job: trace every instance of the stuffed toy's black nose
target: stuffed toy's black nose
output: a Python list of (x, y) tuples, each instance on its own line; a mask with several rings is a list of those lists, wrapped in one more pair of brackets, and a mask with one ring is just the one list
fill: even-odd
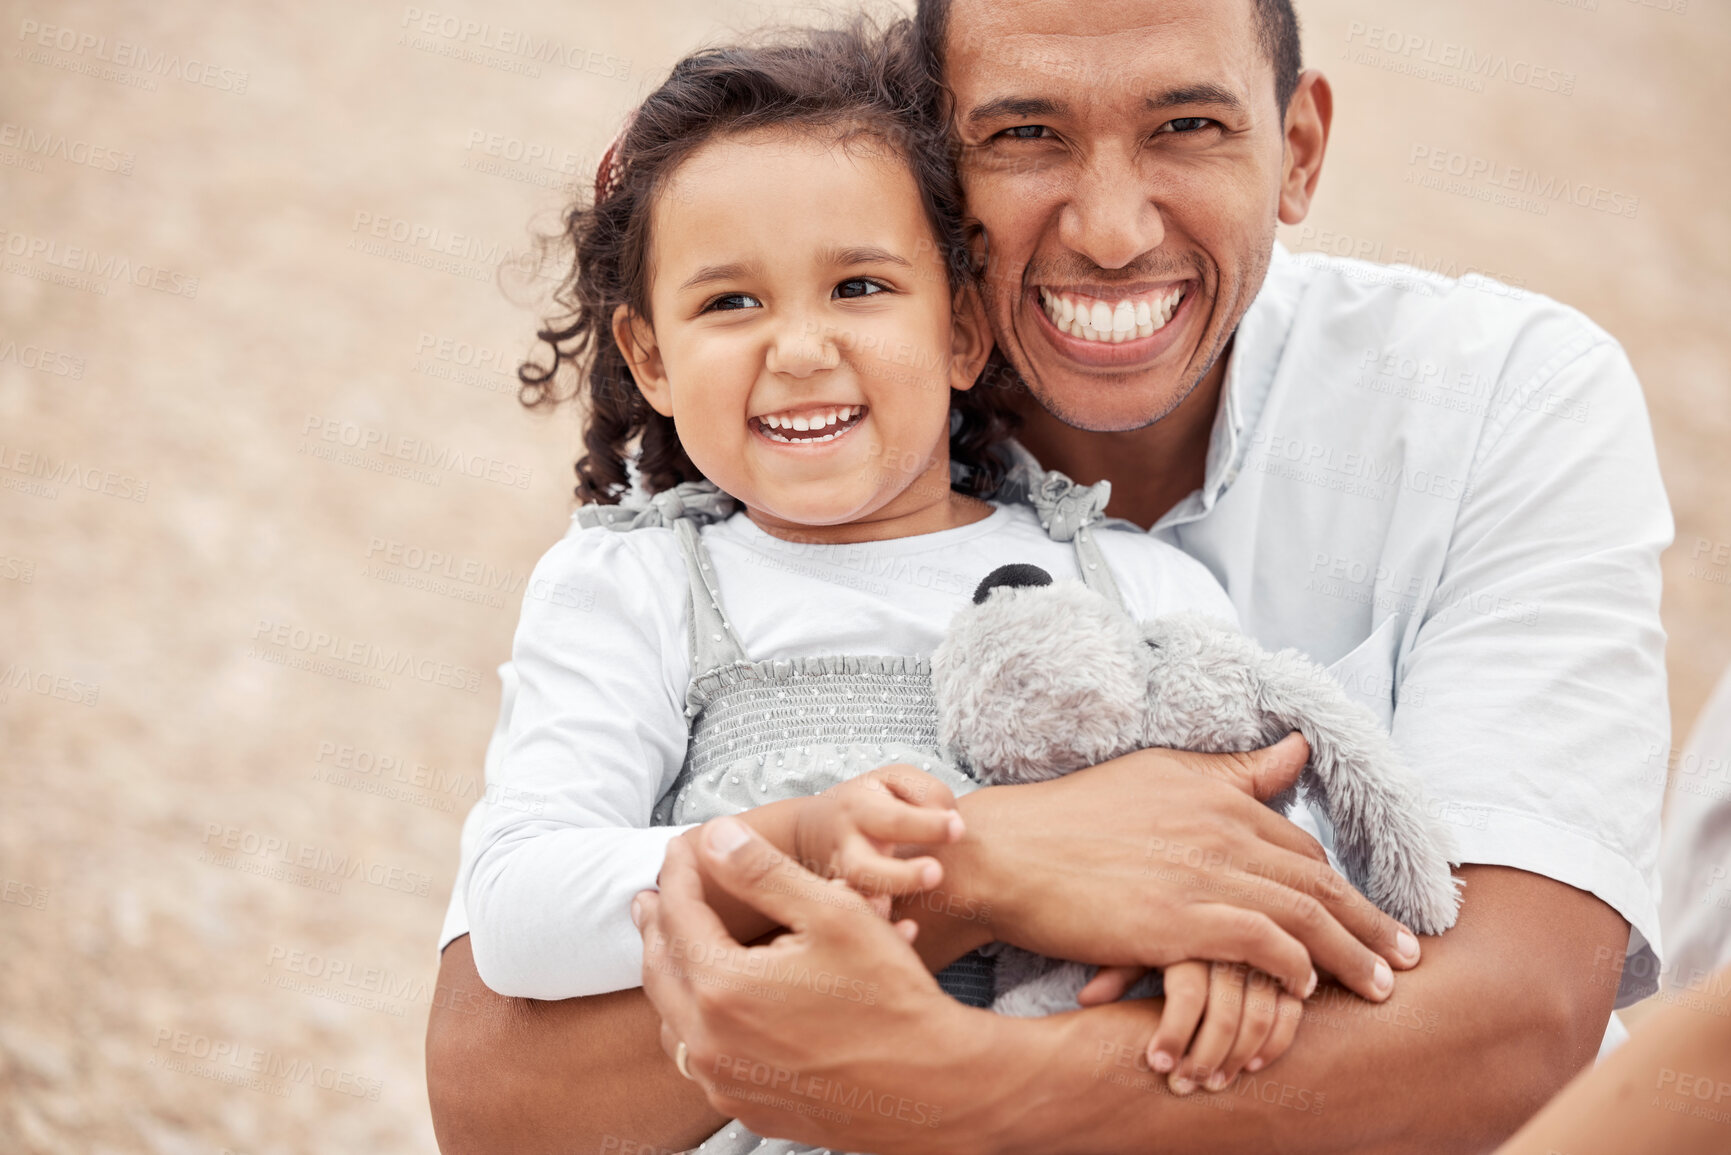
[(1054, 581), (1049, 573), (1036, 565), (1024, 563), (1014, 563), (1001, 566), (989, 573), (977, 587), (972, 599), (974, 604), (982, 604), (994, 589), (1001, 587), (1032, 587), (1050, 585)]

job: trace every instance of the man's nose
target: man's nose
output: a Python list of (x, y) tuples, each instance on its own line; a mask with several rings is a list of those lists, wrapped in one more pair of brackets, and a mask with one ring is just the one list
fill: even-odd
[(1071, 196), (1060, 212), (1059, 241), (1105, 270), (1123, 267), (1163, 243), (1164, 225), (1160, 214), (1144, 186), (1143, 175), (1129, 158), (1114, 151), (1093, 157), (1079, 175)]
[(766, 367), (770, 373), (804, 379), (819, 372), (836, 368), (840, 363), (840, 352), (830, 332), (822, 326), (809, 322), (796, 322), (783, 327), (775, 336), (766, 354)]

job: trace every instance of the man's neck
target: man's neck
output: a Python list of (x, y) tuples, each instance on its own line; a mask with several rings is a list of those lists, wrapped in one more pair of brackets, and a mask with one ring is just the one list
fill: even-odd
[(1075, 428), (1054, 417), (1029, 393), (1017, 393), (1012, 401), (1024, 420), (1016, 438), (1045, 468), (1058, 470), (1083, 485), (1109, 479), (1113, 487), (1106, 513), (1148, 528), (1203, 483), (1211, 435), (1230, 353), (1228, 348), (1193, 391), (1165, 417), (1143, 428), (1119, 432), (1096, 432)]

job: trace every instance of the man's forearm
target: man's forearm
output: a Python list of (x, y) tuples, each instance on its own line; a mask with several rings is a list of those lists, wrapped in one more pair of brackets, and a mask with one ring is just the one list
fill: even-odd
[(1005, 1123), (992, 1149), (1032, 1153), (1074, 1148), (1102, 1152), (1145, 1151), (1155, 1137), (1163, 1151), (1265, 1152), (1276, 1132), (1282, 1151), (1483, 1151), (1504, 1139), (1593, 1058), (1613, 1002), (1617, 975), (1603, 968), (1604, 947), (1622, 957), (1628, 926), (1593, 896), (1538, 876), (1504, 868), (1470, 867), (1461, 923), (1447, 935), (1425, 942), (1425, 963), (1400, 978), (1393, 998), (1376, 1006), (1332, 987), (1309, 1002), (1295, 1044), (1280, 1061), (1216, 1094), (1171, 1095), (1141, 1057), (1156, 1019), (1149, 1004), (1121, 1003), (1034, 1023), (1006, 1036), (1003, 1067), (1038, 1070), (1037, 1078), (992, 1084)]
[[(920, 926), (913, 945), (927, 967), (936, 973), (968, 952), (993, 941), (991, 897), (981, 889), (979, 873), (980, 830), (970, 821), (962, 838), (955, 843), (927, 848), (927, 852), (937, 859), (945, 872), (941, 883), (934, 889), (897, 899), (891, 914), (896, 920), (911, 919)], [(956, 807), (966, 822), (984, 796), (1001, 787), (986, 787), (958, 798)]]
[(695, 1145), (726, 1121), (708, 1105), (701, 1089), (679, 1075), (658, 1044), (660, 1019), (640, 988), (587, 998), (548, 1002), (506, 998), (486, 989), (475, 972), (466, 935), (444, 951), (427, 1036), (427, 1079), (435, 1132), (443, 1155), (534, 1155), (541, 1152), (580, 1155), (627, 1150), (681, 1150)]

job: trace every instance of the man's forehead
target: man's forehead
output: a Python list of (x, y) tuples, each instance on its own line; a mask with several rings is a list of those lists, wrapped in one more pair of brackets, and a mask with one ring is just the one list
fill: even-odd
[(1101, 101), (1117, 96), (1151, 96), (1173, 87), (1212, 83), (1248, 95), (1261, 72), (1269, 67), (1259, 43), (1254, 18), (1254, 0), (1118, 0), (1108, 3), (1079, 3), (1074, 0), (952, 0), (943, 50), (948, 83), (963, 103), (1003, 96), (1005, 84), (1053, 95), (1076, 91)]

